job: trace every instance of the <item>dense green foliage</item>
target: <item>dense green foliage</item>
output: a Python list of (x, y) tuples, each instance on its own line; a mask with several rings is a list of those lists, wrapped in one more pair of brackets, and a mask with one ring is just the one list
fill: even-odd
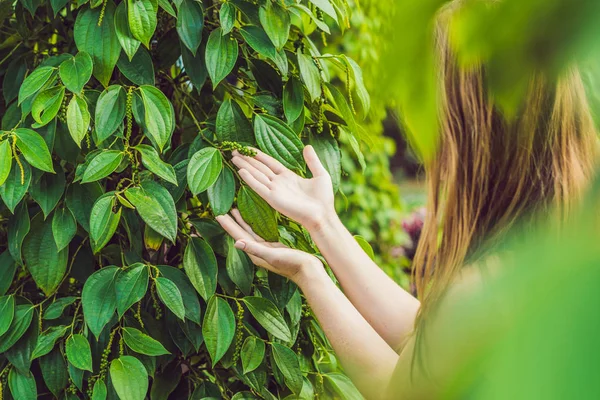
[(301, 154), (304, 144), (313, 144), (338, 186), (342, 183), (341, 153), (337, 139), (344, 141), (359, 159), (362, 134), (358, 122), (368, 113), (370, 102), (358, 64), (348, 57), (319, 53), (321, 35), (343, 31), (348, 26), (350, 9), (344, 0), (260, 1), (127, 0), (116, 4), (112, 0), (83, 2), (24, 0), (0, 3), (0, 74), (3, 78), (0, 145), (0, 381), (6, 398), (22, 399), (41, 397), (110, 399), (223, 398), (361, 398), (341, 370), (323, 334), (293, 283), (254, 267), (247, 256), (235, 248), (213, 218), (236, 206), (258, 234), (313, 253), (317, 252), (303, 228), (279, 215), (240, 181), (229, 160), (231, 150), (252, 153), (248, 146), (257, 146), (300, 174), (307, 174)]

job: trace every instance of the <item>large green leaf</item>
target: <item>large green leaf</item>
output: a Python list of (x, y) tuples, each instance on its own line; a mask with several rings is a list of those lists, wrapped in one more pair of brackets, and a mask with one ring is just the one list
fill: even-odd
[(119, 268), (112, 266), (101, 268), (88, 278), (84, 285), (82, 293), (82, 301), (83, 311), (86, 323), (92, 333), (98, 338), (104, 328), (112, 318), (115, 312), (116, 306), (115, 281), (116, 274), (119, 272)]
[(277, 2), (267, 2), (266, 6), (261, 7), (259, 11), (259, 16), (261, 24), (270, 39), (277, 49), (281, 49), (287, 42), (289, 34), (291, 23), (289, 12)]
[(184, 303), (185, 311), (185, 318), (198, 324), (201, 324), (201, 310), (198, 296), (194, 288), (189, 279), (182, 270), (174, 267), (166, 266), (158, 266), (162, 276), (167, 278), (175, 283), (180, 291)]
[(277, 54), (277, 50), (263, 29), (257, 26), (250, 25), (243, 27), (240, 31), (242, 36), (248, 45), (258, 53), (263, 56), (271, 59), (275, 58)]
[(8, 375), (8, 382), (11, 394), (13, 398), (20, 400), (37, 400), (37, 390), (36, 383), (35, 379), (33, 375), (26, 376), (17, 371), (16, 369), (12, 368)]
[(284, 376), (286, 385), (296, 394), (300, 393), (303, 385), (303, 381), (299, 363), (296, 353), (289, 348), (278, 343), (272, 343), (271, 346), (274, 359), (277, 366), (283, 375)]
[(251, 226), (255, 233), (270, 242), (274, 242), (278, 241), (279, 234), (278, 234), (276, 214), (266, 201), (248, 187), (242, 186), (238, 192), (237, 202), (238, 208), (244, 220)]
[(14, 296), (4, 296), (0, 297), (0, 336), (2, 336), (9, 328), (13, 320), (15, 311), (15, 305)]
[(36, 346), (31, 356), (32, 360), (45, 355), (49, 353), (54, 347), (57, 341), (65, 335), (67, 331), (68, 327), (63, 325), (59, 326), (54, 326), (49, 328), (38, 337)]
[(65, 348), (68, 361), (77, 368), (83, 370), (92, 371), (92, 356), (90, 344), (84, 336), (80, 334), (75, 334), (67, 339)]
[(226, 268), (228, 275), (232, 281), (236, 284), (243, 294), (248, 295), (250, 294), (254, 277), (254, 266), (248, 256), (242, 251), (235, 248), (233, 240), (229, 240), (228, 251), (226, 261)]
[(243, 373), (245, 374), (254, 370), (259, 367), (262, 362), (264, 358), (265, 352), (265, 343), (261, 340), (253, 336), (248, 336), (244, 342), (241, 351), (240, 356), (242, 363), (243, 369)]
[(281, 313), (274, 303), (267, 299), (262, 297), (250, 296), (242, 298), (251, 313), (264, 328), (275, 337), (284, 341), (290, 341), (292, 338), (291, 333)]
[(195, 56), (198, 48), (202, 39), (202, 33), (204, 22), (204, 15), (200, 3), (194, 0), (182, 0), (178, 8), (176, 28), (181, 41), (191, 52)]
[(105, 400), (107, 399), (108, 391), (103, 379), (100, 379), (95, 382), (93, 389), (92, 396), (92, 400)]
[(195, 57), (185, 46), (181, 46), (181, 55), (185, 71), (194, 87), (199, 91), (204, 85), (208, 76), (205, 59), (205, 55), (203, 51), (198, 51)]
[(57, 398), (59, 397), (67, 385), (69, 378), (66, 362), (60, 349), (56, 347), (48, 354), (40, 358), (39, 362), (44, 382), (52, 394)]
[(253, 144), (255, 141), (252, 126), (237, 102), (227, 98), (221, 105), (217, 114), (216, 125), (216, 132), (217, 138), (221, 141), (231, 141), (249, 144)]
[(30, 195), (40, 206), (44, 214), (44, 218), (47, 218), (48, 216), (56, 206), (62, 197), (64, 192), (66, 182), (64, 173), (61, 167), (58, 167), (59, 169), (56, 174), (42, 174), (42, 176), (36, 179), (34, 179), (30, 187)]
[(23, 254), (24, 260), (32, 277), (39, 288), (48, 296), (55, 292), (63, 279), (67, 267), (68, 257), (68, 248), (58, 251), (52, 231), (52, 225), (50, 221), (44, 221), (41, 214), (38, 214), (32, 221), (30, 233), (27, 236), (23, 244)]
[(222, 35), (221, 28), (217, 28), (211, 32), (207, 43), (205, 60), (207, 69), (210, 77), (213, 83), (213, 89), (232, 71), (236, 63), (239, 51), (237, 42), (233, 36), (228, 35)]
[(118, 226), (121, 216), (121, 207), (115, 213), (114, 208), (116, 204), (116, 197), (112, 191), (100, 197), (96, 202), (95, 202), (90, 215), (90, 238), (93, 252), (95, 253), (99, 252), (110, 240), (114, 234)]
[(67, 124), (70, 135), (78, 146), (81, 147), (81, 143), (87, 134), (89, 127), (91, 118), (86, 101), (78, 96), (74, 96), (70, 101), (67, 110)]
[(218, 178), (215, 183), (207, 189), (208, 198), (212, 209), (215, 216), (227, 214), (233, 205), (235, 194), (235, 179), (232, 171), (228, 168), (223, 168)]
[(204, 239), (193, 237), (189, 241), (184, 253), (183, 265), (186, 273), (192, 284), (196, 290), (204, 300), (208, 300), (216, 291), (218, 270), (216, 258), (213, 250), (210, 246)]
[(14, 317), (10, 326), (6, 333), (0, 336), (0, 353), (4, 353), (14, 345), (25, 333), (29, 327), (34, 314), (34, 307), (30, 304), (16, 305)]
[(110, 369), (110, 377), (115, 390), (120, 399), (135, 400), (144, 400), (149, 387), (147, 372), (141, 361), (134, 357), (130, 356), (122, 356), (111, 362)]
[(145, 122), (148, 133), (157, 144), (161, 152), (169, 141), (175, 126), (173, 107), (163, 92), (152, 86), (144, 85), (139, 88), (142, 97), (145, 113)]
[(0, 142), (0, 186), (2, 186), (8, 177), (10, 173), (12, 162), (12, 152), (9, 141), (5, 140), (6, 141)]
[(24, 128), (19, 128), (14, 131), (17, 138), (17, 146), (22, 153), (25, 159), (34, 167), (43, 171), (54, 173), (54, 169), (52, 163), (51, 155), (47, 145), (42, 136), (30, 129)]
[(74, 303), (78, 298), (73, 296), (69, 296), (65, 297), (57, 298), (44, 310), (43, 319), (50, 320), (56, 319), (61, 316), (65, 308)]
[(164, 277), (160, 277), (155, 279), (156, 285), (156, 289), (159, 297), (162, 302), (166, 305), (168, 309), (172, 311), (178, 318), (183, 320), (185, 317), (185, 309), (182, 297), (180, 292), (176, 285), (172, 281)]
[(123, 330), (123, 336), (125, 343), (129, 348), (137, 353), (152, 356), (157, 356), (170, 354), (161, 343), (146, 334), (135, 328), (125, 327)]
[(142, 164), (152, 172), (166, 181), (178, 186), (177, 178), (173, 166), (161, 160), (157, 151), (152, 146), (141, 144), (133, 148), (141, 154), (142, 158)]
[(36, 122), (33, 127), (38, 128), (50, 123), (57, 115), (62, 105), (65, 94), (65, 90), (64, 86), (58, 86), (44, 90), (36, 96), (32, 104), (31, 112), (33, 118)]
[(337, 21), (337, 14), (333, 5), (332, 4), (330, 0), (308, 0), (327, 15), (336, 21)]
[(331, 372), (324, 375), (324, 382), (326, 387), (336, 396), (343, 397), (350, 400), (360, 400), (364, 398), (349, 378), (341, 373), (337, 372)]
[(130, 61), (132, 60), (138, 49), (141, 43), (139, 40), (135, 39), (131, 32), (129, 25), (127, 14), (127, 2), (123, 1), (117, 6), (114, 17), (114, 24), (117, 38), (121, 46)]
[(44, 66), (36, 69), (29, 75), (25, 78), (19, 90), (18, 99), (18, 103), (19, 105), (24, 101), (29, 98), (36, 93), (46, 85), (53, 77), (56, 73), (56, 68), (48, 66)]
[(196, 152), (189, 161), (187, 173), (188, 184), (192, 194), (196, 195), (206, 190), (216, 182), (223, 167), (222, 155), (219, 150), (211, 147), (207, 147)]
[(8, 226), (8, 249), (11, 256), (17, 263), (22, 264), (22, 244), (26, 236), (30, 230), (30, 219), (28, 205), (23, 201), (16, 209), (14, 215), (10, 218)]
[(147, 47), (150, 48), (150, 40), (153, 35), (157, 25), (158, 0), (127, 0), (127, 7), (129, 27), (133, 36)]
[(74, 57), (64, 61), (60, 64), (59, 71), (60, 78), (65, 86), (72, 92), (80, 95), (84, 86), (89, 80), (91, 78), (93, 70), (93, 61), (91, 57), (88, 53), (81, 51)]
[(300, 170), (304, 168), (304, 162), (302, 152), (304, 146), (296, 133), (286, 124), (282, 121), (274, 117), (267, 115), (256, 115), (254, 121), (254, 129), (257, 142), (260, 148), (266, 153), (279, 160), (282, 164), (291, 169)]
[(112, 85), (102, 92), (99, 98), (96, 106), (95, 121), (96, 132), (98, 143), (101, 143), (112, 135), (123, 122), (126, 110), (126, 94), (122, 87), (118, 85)]
[(310, 96), (311, 100), (313, 102), (320, 97), (322, 92), (321, 87), (321, 79), (319, 71), (315, 63), (311, 57), (299, 51), (297, 55), (298, 59), (298, 63), (300, 72), (300, 76), (306, 87)]
[(31, 170), (28, 163), (24, 163), (21, 156), (17, 156), (20, 160), (21, 164), (20, 165), (14, 160), (10, 173), (4, 184), (0, 186), (0, 196), (10, 211), (14, 213), (15, 209), (25, 195), (30, 185), (32, 177)]
[(106, 150), (108, 151), (103, 151), (94, 156), (83, 173), (82, 183), (88, 183), (97, 181), (106, 177), (114, 172), (122, 162), (124, 155), (122, 151), (114, 150)]
[(234, 5), (230, 2), (222, 3), (219, 12), (219, 16), (221, 28), (224, 35), (230, 33), (233, 29), (236, 19), (236, 9)]
[(129, 308), (143, 298), (147, 291), (148, 287), (149, 275), (148, 266), (141, 263), (136, 263), (121, 271), (118, 275), (115, 283), (117, 303), (117, 312), (121, 318)]
[(117, 64), (118, 68), (125, 77), (137, 85), (154, 85), (155, 83), (154, 68), (151, 56), (145, 48), (139, 49), (131, 60), (127, 57), (125, 53), (122, 53)]
[(341, 176), (342, 172), (341, 165), (341, 154), (338, 143), (334, 138), (328, 135), (312, 135), (310, 138), (310, 143), (315, 150), (321, 162), (330, 175), (335, 193), (338, 190), (341, 182)]
[[(25, 332), (16, 343), (5, 352), (6, 359), (22, 374), (29, 375), (30, 373), (32, 362), (32, 354), (37, 344), (39, 333), (39, 327), (37, 323), (30, 323)], [(34, 313), (33, 318), (35, 319), (37, 313)]]
[(235, 334), (235, 318), (232, 310), (227, 301), (214, 295), (208, 302), (206, 314), (205, 314), (202, 327), (202, 332), (213, 366), (224, 356), (232, 342)]
[(141, 183), (140, 187), (136, 187), (126, 190), (125, 195), (128, 200), (135, 206), (140, 216), (148, 226), (175, 244), (177, 232), (177, 214), (173, 199), (168, 191), (161, 185), (153, 181), (146, 180)]
[(75, 42), (79, 51), (87, 52), (92, 58), (94, 67), (93, 74), (103, 86), (108, 86), (114, 68), (118, 60), (121, 49), (115, 29), (114, 21), (115, 7), (113, 1), (107, 1), (103, 9), (104, 15), (99, 26), (101, 9), (97, 9), (84, 8), (78, 13), (74, 28), (74, 36)]
[(92, 208), (96, 201), (103, 193), (101, 186), (97, 183), (89, 183), (91, 184), (70, 185), (67, 190), (66, 201), (67, 206), (71, 211), (75, 217), (78, 223), (82, 226), (85, 231), (89, 232), (90, 228), (89, 223)]
[(295, 121), (301, 114), (304, 108), (304, 88), (301, 81), (294, 76), (289, 79), (284, 88), (283, 95), (283, 106), (285, 115), (289, 123)]

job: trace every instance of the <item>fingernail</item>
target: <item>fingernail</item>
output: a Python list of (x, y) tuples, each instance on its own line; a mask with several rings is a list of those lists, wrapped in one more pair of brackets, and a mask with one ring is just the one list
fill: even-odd
[(245, 242), (241, 241), (236, 241), (234, 245), (235, 248), (238, 249), (242, 250), (244, 249), (246, 245)]
[(234, 150), (232, 153), (232, 155), (237, 156), (241, 155), (240, 154), (238, 150)]

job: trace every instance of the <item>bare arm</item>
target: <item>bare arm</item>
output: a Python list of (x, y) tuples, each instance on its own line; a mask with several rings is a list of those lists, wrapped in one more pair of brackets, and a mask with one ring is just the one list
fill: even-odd
[(383, 272), (369, 257), (339, 220), (334, 208), (334, 195), (330, 177), (311, 146), (306, 146), (304, 153), (305, 159), (313, 175), (313, 179), (303, 179), (269, 156), (261, 152), (254, 158), (236, 154), (232, 161), (240, 168), (240, 176), (262, 197), (275, 209), (305, 226), (340, 282), (345, 293), (355, 307), (384, 340), (394, 349), (399, 349), (413, 328), (414, 320), (420, 304), (415, 298), (405, 291)]

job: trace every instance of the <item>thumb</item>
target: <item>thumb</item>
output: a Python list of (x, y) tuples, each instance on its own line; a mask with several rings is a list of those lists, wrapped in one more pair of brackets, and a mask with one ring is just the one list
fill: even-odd
[(234, 247), (245, 252), (250, 255), (260, 258), (268, 262), (268, 259), (271, 258), (273, 249), (255, 241), (239, 240), (235, 242)]
[(322, 176), (328, 174), (327, 171), (322, 164), (315, 150), (312, 145), (307, 145), (303, 151), (304, 158), (308, 167), (314, 176)]

